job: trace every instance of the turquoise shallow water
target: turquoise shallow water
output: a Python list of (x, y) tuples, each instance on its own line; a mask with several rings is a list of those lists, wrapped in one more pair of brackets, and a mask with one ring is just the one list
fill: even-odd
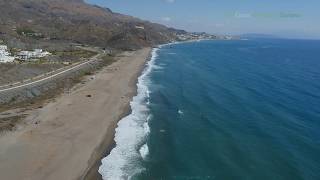
[(148, 108), (150, 133), (147, 138), (148, 152), (145, 158), (133, 162), (143, 167), (142, 171), (133, 175), (133, 179), (151, 180), (156, 179), (214, 179), (261, 180), (280, 179), (293, 180), (297, 179), (314, 180), (320, 179), (320, 41), (292, 40), (250, 40), (248, 41), (205, 41), (164, 46), (158, 52), (158, 56), (155, 60), (155, 65), (149, 76), (148, 88), (150, 92)]

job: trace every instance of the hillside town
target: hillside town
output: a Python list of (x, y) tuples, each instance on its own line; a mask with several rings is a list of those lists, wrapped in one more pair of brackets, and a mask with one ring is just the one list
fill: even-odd
[(8, 53), (8, 49), (6, 45), (0, 45), (0, 63), (9, 63), (14, 61), (15, 59), (15, 57), (11, 56), (9, 52)]
[(240, 38), (235, 36), (221, 35), (214, 35), (203, 32), (196, 32), (188, 33), (184, 32), (186, 33), (179, 33), (178, 32), (177, 37), (179, 41), (184, 41), (201, 40), (227, 40), (238, 39)]
[(20, 60), (25, 61), (36, 60), (40, 58), (45, 57), (49, 55), (50, 55), (52, 54), (46, 51), (41, 50), (43, 49), (35, 49), (32, 51), (21, 51), (18, 53), (17, 54), (17, 58)]
[(11, 53), (7, 46), (5, 45), (0, 45), (0, 63), (11, 63), (15, 61), (15, 60), (20, 61), (35, 61), (40, 59), (49, 55), (51, 55), (51, 53), (44, 51), (41, 49), (35, 49), (32, 51), (24, 51), (26, 50), (15, 52), (17, 53)]

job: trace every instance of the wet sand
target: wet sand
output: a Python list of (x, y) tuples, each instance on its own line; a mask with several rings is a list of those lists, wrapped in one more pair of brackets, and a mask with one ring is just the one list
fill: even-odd
[(0, 171), (1, 179), (19, 180), (23, 179), (28, 180), (54, 180), (93, 179), (97, 178), (96, 169), (102, 156), (109, 150), (113, 143), (114, 133), (117, 122), (129, 111), (129, 103), (136, 92), (136, 84), (137, 78), (144, 67), (151, 50), (151, 48), (146, 48), (138, 51), (124, 53), (119, 56), (117, 61), (94, 75), (92, 80), (68, 94), (64, 94), (52, 102), (40, 109), (32, 112), (26, 119), (27, 122), (32, 122), (19, 130), (5, 134), (0, 136)]

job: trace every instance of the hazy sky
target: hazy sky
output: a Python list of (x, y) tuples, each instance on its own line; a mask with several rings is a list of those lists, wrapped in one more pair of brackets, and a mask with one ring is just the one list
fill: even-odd
[(173, 27), (183, 29), (190, 31), (205, 31), (210, 33), (229, 34), (257, 33), (272, 34), (285, 37), (312, 38), (320, 38), (320, 0), (87, 0), (87, 2), (110, 8), (113, 11), (135, 16), (143, 19), (164, 24)]

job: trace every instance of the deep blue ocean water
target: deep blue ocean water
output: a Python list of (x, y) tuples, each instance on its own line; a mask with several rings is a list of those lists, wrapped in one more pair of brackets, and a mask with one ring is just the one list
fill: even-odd
[[(147, 135), (139, 140), (133, 147), (137, 151), (143, 152), (141, 157), (130, 155), (120, 173), (128, 172), (125, 176), (118, 176), (123, 179), (129, 178), (140, 180), (209, 180), (213, 179), (222, 180), (316, 180), (320, 179), (320, 41), (304, 40), (270, 40), (226, 41), (206, 41), (177, 44), (164, 46), (158, 50), (147, 79), (147, 97), (139, 103), (145, 103), (146, 110), (139, 111), (149, 115), (141, 117), (148, 124)], [(141, 169), (132, 171), (133, 167)]]

